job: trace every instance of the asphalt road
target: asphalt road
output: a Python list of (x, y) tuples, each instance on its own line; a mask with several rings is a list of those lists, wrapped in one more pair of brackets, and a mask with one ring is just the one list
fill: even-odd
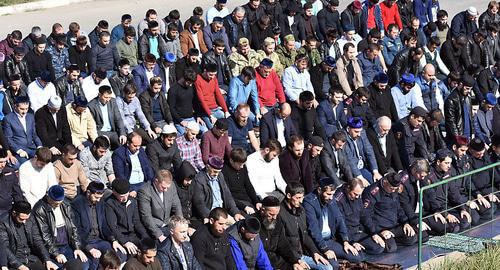
[[(105, 0), (97, 0), (95, 1), (87, 2), (49, 9), (33, 11), (29, 12), (2, 16), (0, 18), (0, 40), (13, 30), (18, 28), (25, 35), (29, 32), (32, 26), (37, 25), (41, 27), (44, 33), (49, 33), (53, 23), (58, 22), (67, 27), (71, 22), (75, 21), (79, 23), (84, 31), (88, 33), (92, 30), (100, 19), (106, 19), (112, 27), (120, 22), (121, 15), (125, 13), (131, 14), (133, 18), (133, 24), (136, 25), (144, 16), (147, 9), (151, 8), (155, 8), (162, 19), (171, 9), (178, 9), (181, 13), (181, 18), (184, 22), (191, 14), (192, 10), (195, 6), (200, 6), (205, 10), (212, 6), (215, 0)], [(464, 10), (471, 5), (476, 6), (480, 13), (485, 10), (489, 1), (485, 0), (440, 0), (441, 8), (447, 10), (451, 15)], [(247, 0), (228, 0), (228, 6), (231, 11), (236, 5), (246, 4)], [(352, 1), (341, 0), (341, 10)]]

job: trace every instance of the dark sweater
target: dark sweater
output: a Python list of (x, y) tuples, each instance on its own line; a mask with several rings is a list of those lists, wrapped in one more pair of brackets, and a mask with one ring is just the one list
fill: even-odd
[(232, 255), (227, 233), (225, 233), (219, 237), (213, 235), (210, 231), (208, 223), (207, 225), (199, 227), (197, 231), (193, 235), (191, 241), (192, 247), (193, 245), (194, 254), (199, 263), (207, 270), (224, 270), (237, 269)]
[(107, 71), (113, 70), (115, 66), (118, 66), (119, 58), (118, 52), (114, 46), (110, 45), (103, 47), (99, 44), (92, 48), (92, 55), (90, 69), (91, 72), (99, 68), (102, 68)]
[(28, 70), (29, 74), (32, 79), (39, 77), (42, 71), (49, 71), (53, 82), (55, 79), (54, 71), (50, 54), (46, 51), (40, 55), (33, 50), (27, 53), (24, 59), (28, 66)]
[(194, 116), (194, 111), (193, 106), (195, 95), (193, 86), (186, 87), (176, 82), (168, 91), (168, 102), (170, 110), (174, 123), (180, 123), (183, 118), (189, 118)]
[(249, 179), (246, 165), (242, 170), (236, 171), (227, 161), (223, 168), (222, 172), (225, 177), (226, 182), (230, 190), (234, 200), (238, 209), (243, 210), (247, 206), (254, 207), (259, 201), (255, 191)]
[(90, 47), (87, 46), (84, 51), (78, 51), (75, 46), (73, 46), (69, 48), (69, 58), (71, 63), (73, 64), (77, 64), (79, 67), (81, 72), (85, 72), (89, 75), (90, 64), (91, 60), (91, 51)]

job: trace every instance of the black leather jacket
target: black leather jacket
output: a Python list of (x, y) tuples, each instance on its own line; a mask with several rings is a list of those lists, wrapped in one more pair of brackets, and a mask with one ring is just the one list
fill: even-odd
[[(67, 75), (62, 75), (64, 76), (58, 77), (54, 83), (56, 89), (56, 93), (60, 96), (63, 102), (63, 105), (69, 103), (66, 99), (66, 97), (68, 89), (68, 79)], [(73, 82), (72, 87), (73, 85), (73, 89), (72, 89), (74, 97), (78, 96), (82, 96), (84, 95), (81, 83), (81, 81), (77, 79)]]
[(466, 99), (468, 99), (468, 103), (470, 114), (469, 116), (471, 136), (474, 132), (474, 127), (472, 115), (472, 110), (471, 99), (469, 96), (463, 97), (458, 88), (450, 94), (446, 100), (444, 105), (445, 119), (445, 123), (446, 133), (448, 138), (453, 138), (458, 135), (463, 135), (464, 129), (463, 105), (464, 105)]
[(418, 74), (419, 62), (415, 62), (410, 55), (410, 49), (406, 48), (399, 52), (395, 57), (388, 71), (389, 81), (389, 85), (393, 86), (399, 83), (402, 75), (407, 72), (412, 74), (416, 76)]
[(206, 64), (210, 63), (218, 65), (218, 60), (217, 62), (216, 58), (219, 57), (222, 67), (221, 68), (223, 72), (224, 84), (229, 85), (229, 83), (232, 77), (232, 74), (229, 66), (227, 57), (224, 53), (219, 56), (216, 56), (213, 50), (209, 51), (203, 55), (202, 62), (202, 67), (206, 67)]
[(20, 75), (23, 82), (26, 86), (33, 81), (28, 71), (28, 67), (26, 62), (24, 59), (19, 62), (16, 62), (12, 56), (6, 58), (4, 63), (5, 73), (5, 77), (7, 81), (8, 81), (11, 76), (15, 74), (19, 74)]
[(24, 225), (26, 232), (26, 236), (28, 247), (30, 250), (29, 254), (22, 258), (17, 257), (18, 249), (17, 231), (16, 226), (9, 213), (2, 216), (0, 223), (0, 241), (3, 242), (6, 248), (5, 251), (7, 259), (7, 267), (18, 269), (22, 265), (26, 265), (30, 262), (35, 260), (35, 255), (44, 262), (50, 260), (49, 255), (44, 245), (38, 229), (33, 218), (29, 218)]
[[(55, 236), (56, 228), (55, 218), (52, 207), (47, 200), (47, 195), (44, 198), (37, 202), (33, 208), (32, 213), (33, 217), (34, 217), (40, 231), (44, 243), (50, 255), (55, 258), (56, 256), (60, 254), (55, 242), (56, 238)], [(72, 219), (73, 214), (70, 205), (65, 202), (63, 202), (60, 206), (65, 221), (68, 243), (73, 250), (81, 250), (81, 244), (77, 230), (77, 228)]]

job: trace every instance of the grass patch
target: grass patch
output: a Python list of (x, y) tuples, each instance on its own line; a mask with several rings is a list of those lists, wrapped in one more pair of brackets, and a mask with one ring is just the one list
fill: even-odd
[(25, 3), (39, 1), (37, 0), (0, 0), (0, 7), (4, 6), (8, 6), (12, 5)]
[(457, 260), (453, 261), (451, 260), (447, 260), (441, 264), (434, 267), (434, 270), (495, 270), (500, 269), (500, 246), (494, 246), (486, 249), (482, 251), (468, 256), (462, 260)]

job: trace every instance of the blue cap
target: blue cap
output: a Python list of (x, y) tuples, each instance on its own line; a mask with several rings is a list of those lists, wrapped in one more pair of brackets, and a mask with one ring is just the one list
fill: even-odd
[(415, 76), (413, 74), (409, 73), (404, 73), (401, 78), (401, 82), (407, 84), (415, 84)]
[(48, 197), (55, 201), (63, 201), (65, 196), (64, 195), (64, 189), (62, 186), (58, 185), (54, 185), (50, 187), (47, 192)]
[(167, 62), (174, 63), (176, 61), (176, 57), (175, 54), (174, 54), (171, 52), (167, 52), (164, 54), (164, 58)]
[(19, 96), (15, 98), (14, 103), (15, 104), (25, 103), (29, 103), (29, 101), (30, 101), (28, 96)]
[(485, 98), (485, 102), (490, 105), (495, 106), (497, 104), (497, 100), (494, 94), (492, 93), (487, 93)]
[(45, 82), (50, 82), (51, 80), (51, 75), (49, 71), (42, 71), (40, 74), (40, 79)]
[(73, 103), (75, 106), (80, 107), (87, 107), (88, 103), (88, 102), (85, 97), (81, 96), (77, 96), (74, 100)]
[(272, 60), (268, 58), (264, 58), (260, 63), (262, 65), (268, 68), (272, 68), (273, 66), (273, 62)]
[(336, 68), (336, 63), (335, 59), (331, 56), (327, 56), (324, 60), (324, 63), (330, 67), (335, 68)]
[(363, 120), (359, 117), (348, 117), (347, 122), (348, 127), (353, 128), (362, 128), (363, 126)]
[(373, 80), (379, 83), (384, 83), (382, 84), (388, 83), (389, 77), (388, 79), (388, 75), (383, 72), (381, 72), (379, 73), (375, 76)]
[(217, 16), (213, 18), (212, 22), (224, 23), (223, 22), (223, 18), (218, 16)]
[(351, 31), (355, 31), (355, 29), (354, 25), (350, 24), (348, 24), (344, 26), (344, 31), (347, 32)]
[(329, 177), (324, 177), (319, 180), (319, 185), (321, 188), (331, 185), (335, 185), (335, 183), (333, 179)]

